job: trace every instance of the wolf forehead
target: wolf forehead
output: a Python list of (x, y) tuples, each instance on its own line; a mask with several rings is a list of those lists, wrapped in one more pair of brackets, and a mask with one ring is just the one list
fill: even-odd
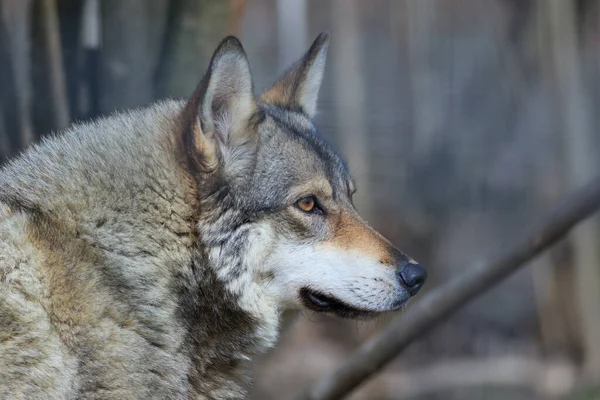
[(333, 199), (345, 198), (354, 191), (354, 183), (347, 164), (326, 140), (321, 135), (310, 117), (296, 111), (275, 106), (260, 104), (259, 111), (262, 115), (260, 127), (261, 145), (258, 156), (258, 162), (254, 176), (260, 179), (267, 177), (279, 177), (278, 182), (268, 182), (281, 186), (291, 186), (301, 184), (311, 180), (319, 180), (326, 179), (330, 185)]

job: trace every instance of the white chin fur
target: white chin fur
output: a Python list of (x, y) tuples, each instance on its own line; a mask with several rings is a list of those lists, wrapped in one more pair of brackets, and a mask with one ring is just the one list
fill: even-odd
[(339, 249), (334, 249), (323, 246), (300, 245), (292, 243), (278, 245), (270, 257), (267, 266), (273, 273), (273, 279), (270, 290), (284, 308), (297, 308), (301, 303), (299, 299), (300, 289), (305, 288), (332, 297), (356, 309), (371, 312), (384, 312), (400, 308), (410, 296), (397, 280), (393, 270), (382, 265), (377, 261), (358, 252)]

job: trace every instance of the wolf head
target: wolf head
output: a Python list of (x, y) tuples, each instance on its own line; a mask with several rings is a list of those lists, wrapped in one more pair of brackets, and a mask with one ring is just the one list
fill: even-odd
[(355, 184), (344, 161), (319, 135), (312, 119), (316, 111), (318, 91), (323, 77), (329, 35), (320, 34), (307, 53), (290, 68), (279, 81), (257, 99), (254, 95), (249, 63), (240, 42), (234, 37), (225, 38), (215, 52), (207, 72), (183, 111), (184, 127), (179, 143), (185, 167), (197, 183), (200, 213), (198, 230), (208, 262), (232, 292), (245, 296), (252, 291), (263, 302), (269, 302), (279, 309), (302, 307), (346, 317), (366, 316), (399, 308), (423, 286), (426, 275), (424, 269), (374, 230), (360, 217), (352, 202)]

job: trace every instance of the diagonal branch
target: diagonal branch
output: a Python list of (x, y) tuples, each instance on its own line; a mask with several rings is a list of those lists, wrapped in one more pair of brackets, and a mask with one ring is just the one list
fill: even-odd
[(347, 394), (380, 369), (422, 334), (430, 330), (468, 302), (502, 280), (563, 237), (577, 224), (591, 215), (600, 208), (600, 176), (583, 188), (568, 196), (566, 200), (549, 214), (531, 234), (490, 260), (478, 263), (464, 273), (425, 296), (400, 317), (395, 320), (377, 336), (364, 344), (334, 373), (318, 382), (303, 398), (314, 400), (325, 400), (338, 399)]

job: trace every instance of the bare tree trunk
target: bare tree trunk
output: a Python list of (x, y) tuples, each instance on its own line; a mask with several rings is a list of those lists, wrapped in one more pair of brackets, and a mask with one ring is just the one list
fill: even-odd
[(552, 249), (538, 258), (531, 266), (532, 278), (534, 289), (534, 294), (537, 306), (540, 334), (542, 345), (546, 352), (553, 354), (567, 350), (571, 350), (571, 343), (573, 327), (569, 324), (569, 310), (573, 309), (574, 302), (566, 296), (572, 294), (572, 274), (567, 265), (558, 265), (556, 258), (557, 249)]
[(12, 73), (14, 79), (15, 95), (17, 102), (17, 110), (20, 138), (20, 146), (25, 147), (34, 141), (34, 134), (32, 122), (32, 94), (31, 71), (31, 46), (29, 34), (31, 25), (31, 14), (32, 0), (2, 0), (2, 12), (9, 39), (8, 43), (10, 54)]
[(0, 100), (0, 164), (10, 155), (10, 151), (11, 147), (9, 143), (8, 136), (7, 126), (6, 125), (2, 106), (2, 102)]
[(100, 114), (100, 52), (101, 46), (102, 30), (99, 0), (86, 0), (82, 8), (79, 40), (81, 44), (81, 50), (77, 59), (77, 74), (79, 78), (76, 84), (75, 94), (78, 101), (76, 105), (78, 115), (93, 118)]
[(164, 49), (163, 63), (159, 75), (158, 93), (160, 97), (186, 97), (191, 94), (199, 82), (208, 65), (213, 52), (217, 45), (227, 33), (229, 18), (230, 5), (228, 1), (218, 0), (207, 0), (203, 1), (191, 0), (174, 0), (169, 25), (169, 34)]
[(42, 0), (42, 19), (45, 51), (48, 63), (52, 105), (54, 109), (54, 114), (55, 124), (58, 129), (64, 129), (70, 124), (70, 116), (67, 93), (65, 73), (63, 62), (63, 57), (57, 9), (56, 0)]
[(5, 160), (11, 154), (13, 147), (11, 140), (16, 133), (16, 127), (13, 119), (7, 117), (15, 114), (12, 109), (14, 105), (13, 97), (14, 93), (14, 87), (12, 79), (11, 62), (7, 30), (5, 25), (4, 10), (4, 4), (0, 4), (0, 86), (3, 90), (0, 90), (0, 153), (1, 158), (0, 162)]
[(277, 0), (278, 49), (279, 61), (279, 69), (283, 71), (299, 58), (307, 49), (306, 48), (308, 35), (307, 30), (307, 5), (305, 0)]
[(230, 0), (229, 21), (228, 30), (230, 34), (235, 35), (239, 35), (241, 30), (246, 4), (246, 0)]
[(441, 132), (443, 121), (443, 97), (440, 92), (443, 85), (433, 66), (430, 58), (432, 35), (436, 25), (436, 1), (407, 1), (407, 7), (408, 15), (407, 19), (408, 25), (410, 80), (412, 88), (413, 132), (413, 150), (417, 157), (425, 155), (430, 151), (436, 137)]
[(102, 91), (100, 102), (101, 111), (107, 113), (117, 110), (135, 107), (149, 103), (155, 99), (155, 77), (162, 48), (164, 32), (167, 20), (168, 0), (102, 0), (100, 4), (102, 17), (102, 59), (101, 82)]
[(349, 162), (351, 170), (358, 182), (359, 189), (354, 197), (355, 204), (368, 221), (373, 218), (370, 183), (371, 179), (370, 170), (370, 143), (367, 136), (365, 120), (364, 85), (364, 72), (361, 60), (363, 55), (360, 46), (360, 33), (358, 8), (360, 3), (355, 0), (332, 0), (332, 49), (336, 103), (336, 112), (338, 131), (338, 141), (342, 152)]
[[(575, 2), (556, 0), (544, 0), (538, 2), (546, 18), (550, 33), (552, 61), (558, 113), (562, 119), (564, 135), (564, 147), (566, 159), (568, 186), (576, 187), (589, 180), (598, 170), (598, 157), (594, 147), (594, 136), (590, 100), (582, 78), (581, 58), (577, 34)], [(585, 370), (587, 377), (596, 382), (600, 382), (600, 314), (600, 249), (599, 222), (596, 218), (585, 223), (574, 232), (573, 242), (577, 287), (572, 291), (579, 299), (579, 310), (585, 355)]]

